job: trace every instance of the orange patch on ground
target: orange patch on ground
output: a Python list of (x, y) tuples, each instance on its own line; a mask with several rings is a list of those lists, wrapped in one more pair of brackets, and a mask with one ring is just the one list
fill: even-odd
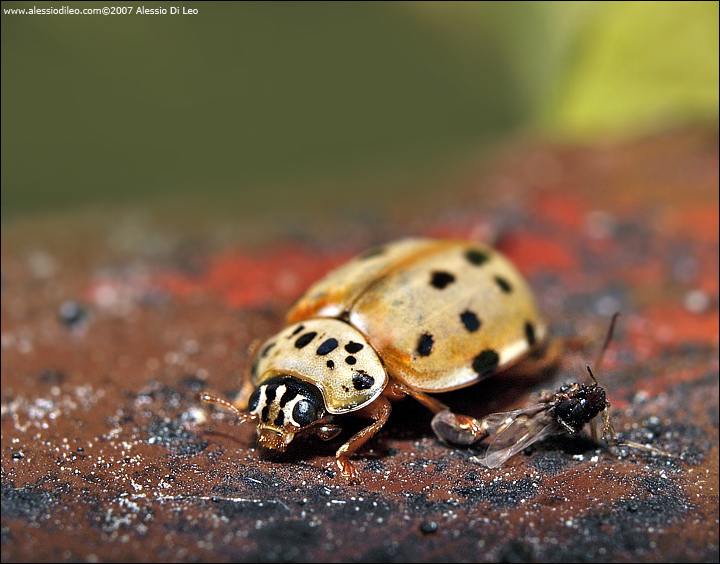
[(578, 261), (572, 253), (560, 244), (552, 239), (523, 232), (515, 232), (514, 234), (503, 239), (498, 245), (498, 249), (506, 255), (524, 274), (528, 275), (540, 271), (574, 269), (578, 267)]
[(543, 219), (553, 224), (567, 228), (575, 232), (581, 232), (584, 228), (584, 222), (589, 210), (586, 205), (575, 199), (553, 195), (553, 197), (546, 197), (537, 198), (535, 204), (532, 209)]
[(717, 310), (698, 314), (690, 312), (679, 306), (658, 307), (647, 310), (638, 318), (628, 325), (628, 336), (637, 350), (647, 352), (649, 357), (656, 354), (663, 348), (669, 345), (677, 345), (687, 342), (702, 343), (711, 346), (718, 346), (720, 316)]
[(717, 242), (720, 222), (720, 215), (717, 206), (707, 206), (681, 210), (673, 210), (666, 219), (663, 227), (672, 233), (676, 232), (682, 235), (708, 242)]
[(175, 274), (163, 274), (157, 284), (173, 295), (186, 296), (202, 293), (217, 295), (223, 302), (232, 307), (256, 306), (296, 298), (314, 282), (319, 279), (330, 270), (349, 259), (348, 255), (331, 255), (311, 252), (298, 246), (290, 245), (271, 250), (268, 254), (261, 255), (239, 252), (232, 252), (216, 257), (205, 271), (198, 276)]

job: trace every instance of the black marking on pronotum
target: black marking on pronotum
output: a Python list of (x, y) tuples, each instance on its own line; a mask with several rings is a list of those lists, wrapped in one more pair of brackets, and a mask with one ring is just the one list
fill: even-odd
[(427, 356), (431, 354), (434, 341), (432, 335), (428, 333), (423, 333), (420, 337), (418, 341), (417, 348), (417, 353), (421, 356)]
[(369, 389), (374, 385), (374, 378), (368, 374), (362, 372), (358, 372), (353, 375), (353, 385), (356, 390), (360, 390)]
[(335, 365), (333, 361), (332, 360), (328, 360), (326, 364), (329, 369), (334, 370)]
[(317, 333), (315, 332), (310, 332), (302, 335), (295, 341), (295, 347), (299, 349), (303, 348), (308, 344), (316, 337)]
[(497, 352), (491, 349), (487, 349), (478, 354), (473, 361), (472, 366), (473, 370), (480, 376), (483, 376), (492, 372), (497, 368), (499, 361), (499, 356)]
[(338, 341), (334, 338), (329, 338), (322, 343), (318, 348), (316, 352), (319, 355), (323, 356), (331, 352), (336, 349), (338, 345)]
[(475, 313), (469, 310), (465, 310), (460, 316), (462, 322), (465, 327), (469, 332), (473, 332), (480, 328), (480, 321)]
[(363, 349), (364, 345), (363, 344), (350, 341), (349, 343), (345, 345), (345, 350), (349, 353), (353, 354), (358, 352)]
[(277, 385), (264, 386), (265, 404), (261, 413), (261, 418), (263, 422), (267, 422), (269, 417), (269, 413), (270, 405), (275, 398)]
[(504, 278), (499, 276), (495, 276), (494, 279), (497, 284), (503, 292), (508, 293), (512, 292), (512, 287), (508, 281)]
[(360, 260), (364, 260), (378, 256), (384, 254), (386, 250), (386, 246), (379, 246), (369, 250), (357, 258)]
[(438, 289), (443, 289), (455, 281), (455, 276), (450, 273), (442, 271), (436, 271), (432, 273), (431, 284), (434, 287)]
[(278, 426), (282, 426), (282, 425), (284, 421), (284, 412), (283, 410), (279, 410), (275, 420), (274, 421), (274, 425)]
[(354, 356), (348, 356), (345, 358), (345, 362), (350, 365), (352, 365), (356, 364), (357, 360)]
[(298, 395), (298, 391), (296, 389), (292, 389), (292, 387), (286, 387), (285, 391), (281, 397), (279, 403), (280, 407), (284, 407), (287, 403), (293, 399)]
[[(292, 421), (304, 426), (314, 421), (323, 410), (323, 400), (320, 391), (311, 384), (290, 376), (277, 376), (268, 380), (253, 392), (249, 401), (257, 407), (261, 394), (264, 394), (265, 402), (261, 416), (263, 422), (268, 422), (271, 405), (278, 405), (281, 409), (297, 398), (299, 398), (293, 409), (292, 416)], [(273, 421), (274, 425), (280, 426), (286, 423), (285, 419), (290, 417), (286, 414), (280, 416), (281, 410)], [(284, 390), (280, 399), (276, 401), (279, 386), (284, 386)], [(298, 404), (303, 404), (298, 408)]]
[(472, 264), (476, 266), (480, 266), (489, 260), (489, 256), (486, 252), (475, 249), (471, 249), (465, 252), (465, 258)]
[(260, 354), (260, 357), (265, 357), (272, 347), (273, 348), (275, 345), (275, 343), (269, 343), (269, 344), (265, 346), (262, 350)]
[(530, 346), (534, 345), (536, 341), (535, 329), (533, 324), (527, 321), (524, 326), (525, 334), (527, 341)]
[(296, 335), (301, 332), (304, 328), (304, 325), (299, 325), (292, 333), (289, 338)]

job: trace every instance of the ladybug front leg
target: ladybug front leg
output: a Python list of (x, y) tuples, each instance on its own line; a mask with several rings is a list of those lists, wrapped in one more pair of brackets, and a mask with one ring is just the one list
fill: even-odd
[(390, 403), (386, 397), (381, 395), (369, 405), (354, 413), (355, 415), (375, 420), (373, 424), (363, 429), (357, 433), (343, 445), (338, 450), (336, 454), (337, 463), (343, 476), (352, 481), (357, 481), (357, 474), (355, 469), (349, 459), (351, 455), (380, 430), (387, 420), (391, 412), (391, 407)]

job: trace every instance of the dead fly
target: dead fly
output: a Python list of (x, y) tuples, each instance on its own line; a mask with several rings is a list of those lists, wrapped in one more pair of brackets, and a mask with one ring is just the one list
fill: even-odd
[[(672, 455), (649, 446), (629, 441), (619, 441), (610, 419), (609, 406), (605, 391), (598, 383), (589, 366), (585, 365), (592, 380), (591, 384), (572, 383), (561, 386), (556, 392), (547, 394), (535, 405), (515, 411), (491, 414), (479, 421), (474, 419), (468, 422), (474, 429), (474, 433), (493, 437), (485, 456), (473, 457), (474, 461), (490, 468), (497, 468), (510, 458), (527, 447), (552, 435), (566, 434), (573, 435), (579, 433), (586, 424), (590, 423), (593, 440), (597, 442), (598, 436), (595, 418), (602, 414), (603, 426), (602, 437), (609, 446), (626, 446), (666, 456)], [(432, 424), (435, 431), (449, 441), (468, 444), (459, 433), (452, 438), (449, 426), (444, 424), (443, 412), (435, 416)], [(611, 340), (618, 314), (613, 316), (604, 344), (597, 360), (598, 366)]]

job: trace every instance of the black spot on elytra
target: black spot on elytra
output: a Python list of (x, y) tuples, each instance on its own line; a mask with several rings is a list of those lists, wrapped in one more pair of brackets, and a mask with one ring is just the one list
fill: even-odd
[(295, 347), (299, 349), (303, 348), (308, 344), (316, 337), (317, 333), (315, 332), (310, 332), (302, 335), (295, 341)]
[(364, 346), (365, 345), (351, 341), (346, 345), (345, 344), (345, 349), (348, 353), (353, 354), (358, 352), (363, 349)]
[(326, 364), (328, 368), (330, 368), (332, 370), (334, 369), (335, 365), (333, 361), (332, 360), (328, 360)]
[(495, 350), (487, 349), (476, 356), (472, 364), (473, 370), (480, 376), (486, 375), (492, 372), (497, 368), (499, 361), (499, 356)]
[(417, 353), (421, 356), (428, 356), (432, 351), (432, 347), (434, 343), (434, 340), (431, 334), (427, 333), (423, 333), (420, 337), (418, 341), (417, 348)]
[(436, 271), (432, 273), (431, 282), (432, 286), (438, 289), (443, 289), (455, 281), (455, 276), (450, 273), (442, 271)]
[(318, 348), (316, 352), (319, 355), (325, 355), (331, 352), (336, 349), (338, 345), (338, 341), (334, 338), (329, 338), (322, 343)]
[(534, 345), (536, 341), (535, 329), (533, 324), (529, 322), (526, 322), (524, 328), (527, 341), (530, 346)]
[(353, 375), (353, 385), (356, 390), (360, 390), (369, 389), (374, 385), (374, 378), (371, 376), (363, 372), (358, 372)]
[(497, 284), (502, 291), (506, 293), (510, 293), (512, 291), (512, 287), (508, 281), (504, 278), (499, 276), (495, 276), (494, 279)]
[(476, 266), (480, 266), (489, 260), (489, 255), (485, 252), (475, 249), (470, 249), (465, 254), (465, 258), (472, 264)]
[(357, 360), (354, 356), (348, 356), (345, 358), (345, 362), (350, 365), (352, 365), (356, 364)]
[(480, 328), (480, 321), (475, 313), (469, 310), (467, 310), (460, 315), (462, 323), (469, 332), (473, 332)]
[(304, 325), (299, 325), (292, 333), (289, 338), (296, 335), (301, 332), (304, 328)]

